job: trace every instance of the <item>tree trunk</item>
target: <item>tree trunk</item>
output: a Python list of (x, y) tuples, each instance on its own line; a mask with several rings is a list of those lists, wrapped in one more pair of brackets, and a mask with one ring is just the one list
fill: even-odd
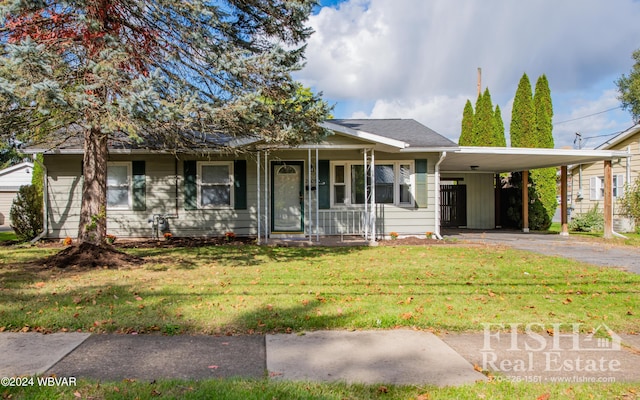
[(103, 133), (99, 127), (92, 127), (84, 132), (84, 145), (83, 168), (84, 181), (82, 193), (78, 238), (80, 242), (89, 242), (98, 245), (104, 244), (106, 236), (106, 190), (108, 151), (107, 142), (107, 134)]

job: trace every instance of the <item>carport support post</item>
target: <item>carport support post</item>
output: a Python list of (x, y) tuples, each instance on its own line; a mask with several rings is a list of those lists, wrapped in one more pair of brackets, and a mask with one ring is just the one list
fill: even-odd
[(529, 180), (529, 172), (529, 170), (522, 171), (522, 222), (523, 226), (522, 231), (528, 234), (529, 230), (529, 212), (528, 208), (529, 204), (529, 194), (528, 190)]
[(612, 216), (613, 212), (612, 203), (612, 164), (611, 160), (605, 160), (604, 163), (604, 238), (609, 239), (613, 238), (613, 229)]
[(567, 166), (561, 166), (561, 219), (561, 229), (560, 236), (569, 236), (568, 227), (568, 223), (567, 200)]

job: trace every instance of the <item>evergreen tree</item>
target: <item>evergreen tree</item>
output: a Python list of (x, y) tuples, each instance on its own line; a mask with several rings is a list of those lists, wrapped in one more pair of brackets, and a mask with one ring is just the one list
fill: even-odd
[[(552, 131), (552, 124), (553, 110), (551, 96), (548, 81), (544, 74), (537, 79), (534, 96), (534, 101), (536, 120), (536, 147), (543, 148), (554, 148), (554, 141)], [(556, 193), (557, 189), (556, 182), (556, 169), (554, 168), (531, 170), (531, 179), (533, 183), (536, 196), (542, 207), (541, 213), (545, 214), (539, 218), (539, 229), (547, 229), (550, 224), (557, 207)]]
[(462, 120), (461, 134), (459, 140), (459, 146), (469, 146), (473, 145), (473, 128), (474, 112), (473, 107), (469, 99), (467, 101), (464, 108)]
[(536, 128), (535, 117), (535, 112), (530, 81), (526, 73), (520, 79), (515, 96), (512, 112), (512, 116), (510, 128), (511, 147), (536, 147), (535, 132)]
[(78, 236), (81, 241), (103, 244), (106, 233), (106, 176), (109, 140), (115, 139), (130, 145), (162, 145), (166, 151), (206, 151), (232, 137), (249, 137), (290, 144), (318, 139), (325, 131), (317, 125), (328, 115), (329, 107), (317, 95), (301, 96), (301, 86), (292, 79), (291, 72), (301, 67), (305, 41), (311, 33), (305, 22), (315, 2), (311, 0), (227, 0), (223, 2), (204, 0), (181, 1), (105, 0), (94, 1), (80, 0), (7, 0), (0, 3), (0, 43), (2, 47), (0, 62), (0, 135), (15, 135), (21, 142), (32, 143), (42, 140), (54, 145), (72, 136), (81, 136), (84, 144), (83, 173), (84, 179)]
[(494, 137), (493, 141), (492, 146), (499, 147), (506, 147), (506, 143), (504, 123), (501, 114), (501, 110), (499, 106), (500, 105), (496, 105), (494, 116)]
[(493, 107), (490, 93), (488, 87), (481, 96), (479, 96), (476, 106), (476, 110), (473, 121), (473, 127), (474, 137), (473, 146), (489, 146), (493, 145), (494, 135), (494, 118)]
[[(535, 96), (532, 96), (531, 87), (528, 77), (525, 73), (520, 81), (514, 100), (511, 127), (511, 146), (516, 147), (553, 148), (552, 121), (553, 112), (550, 92), (546, 76), (539, 77), (536, 84)], [(556, 195), (556, 172), (555, 168), (531, 170), (529, 178), (529, 197), (531, 201), (529, 205), (529, 225), (532, 230), (545, 230), (550, 226), (552, 217), (557, 206)], [(522, 185), (522, 181), (512, 180), (512, 185)], [(516, 206), (520, 207), (521, 199)]]
[(545, 75), (543, 74), (538, 79), (535, 86), (534, 103), (536, 118), (536, 147), (543, 148), (554, 148), (554, 141), (552, 132), (553, 126), (552, 127), (553, 109), (551, 95), (548, 81)]

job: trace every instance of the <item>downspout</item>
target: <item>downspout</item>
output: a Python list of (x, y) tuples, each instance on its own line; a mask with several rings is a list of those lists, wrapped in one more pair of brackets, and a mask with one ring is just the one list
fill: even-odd
[(36, 155), (34, 155), (33, 160), (42, 167), (43, 171), (43, 227), (41, 233), (31, 240), (31, 243), (35, 243), (37, 242), (47, 235), (48, 231), (48, 176), (48, 171), (46, 166), (37, 159)]
[(434, 232), (437, 239), (442, 240), (440, 229), (441, 222), (440, 207), (440, 164), (445, 160), (447, 153), (443, 151), (440, 155), (439, 161), (436, 163), (434, 172), (435, 178), (435, 202), (434, 200), (435, 208), (435, 227)]

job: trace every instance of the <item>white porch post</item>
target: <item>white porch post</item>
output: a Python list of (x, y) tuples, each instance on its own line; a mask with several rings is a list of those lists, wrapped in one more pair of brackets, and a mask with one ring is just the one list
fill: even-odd
[(268, 150), (265, 150), (264, 157), (264, 173), (265, 177), (264, 194), (264, 215), (265, 221), (264, 225), (265, 233), (265, 242), (268, 242), (269, 236), (269, 186), (269, 180), (268, 157)]
[(364, 214), (365, 222), (364, 220), (365, 230), (365, 241), (369, 240), (369, 215), (368, 211), (367, 192), (367, 161), (368, 149), (363, 149), (363, 156), (364, 190)]
[(313, 225), (311, 208), (312, 206), (312, 193), (311, 189), (312, 185), (311, 186), (312, 181), (311, 176), (311, 148), (308, 148), (307, 181), (306, 189), (308, 193), (308, 208), (306, 212), (308, 223), (307, 222), (308, 228), (308, 238), (309, 242), (312, 242), (312, 233)]
[(261, 183), (260, 185), (261, 175), (260, 171), (261, 163), (261, 158), (260, 151), (257, 151), (256, 171), (257, 177), (257, 244), (260, 245), (261, 243), (261, 217), (262, 219), (261, 212)]
[[(319, 183), (320, 185), (319, 178), (319, 159), (318, 161), (319, 153), (317, 146), (315, 152), (315, 167), (316, 197), (316, 222), (315, 226), (316, 232), (316, 241), (319, 242)], [(328, 181), (327, 184), (328, 186)]]
[(371, 225), (371, 242), (376, 242), (376, 219), (375, 184), (376, 180), (375, 179), (375, 150), (371, 148), (371, 160), (370, 164), (371, 172), (371, 198), (370, 203), (371, 201), (370, 217), (369, 217)]

